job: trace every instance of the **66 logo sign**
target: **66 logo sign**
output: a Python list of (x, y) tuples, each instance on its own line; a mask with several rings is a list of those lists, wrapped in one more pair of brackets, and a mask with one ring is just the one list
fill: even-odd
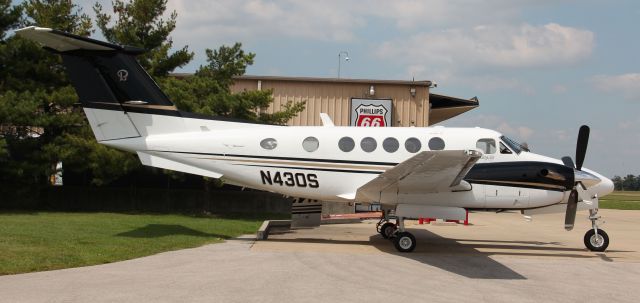
[(387, 120), (387, 116), (388, 110), (385, 106), (381, 105), (366, 104), (359, 104), (355, 109), (356, 114), (355, 125), (359, 127), (383, 127), (388, 126)]

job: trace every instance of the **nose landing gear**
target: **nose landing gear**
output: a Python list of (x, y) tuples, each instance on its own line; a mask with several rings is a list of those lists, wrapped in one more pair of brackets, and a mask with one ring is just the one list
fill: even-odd
[(601, 218), (598, 214), (598, 209), (589, 209), (590, 214), (589, 218), (592, 223), (592, 229), (588, 230), (585, 234), (584, 239), (584, 243), (587, 248), (591, 251), (601, 252), (605, 251), (609, 244), (609, 238), (606, 232), (602, 229), (598, 228), (597, 220)]

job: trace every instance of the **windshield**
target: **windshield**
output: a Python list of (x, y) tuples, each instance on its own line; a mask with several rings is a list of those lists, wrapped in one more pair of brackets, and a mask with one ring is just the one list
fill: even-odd
[(523, 144), (521, 144), (516, 141), (505, 136), (501, 136), (500, 138), (504, 143), (506, 145), (512, 150), (518, 154), (519, 154), (524, 150), (529, 150), (521, 145)]

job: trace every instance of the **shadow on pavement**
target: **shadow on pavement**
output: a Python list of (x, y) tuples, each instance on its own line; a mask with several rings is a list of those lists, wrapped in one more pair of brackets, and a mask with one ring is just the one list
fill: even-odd
[[(427, 230), (421, 229), (410, 229), (418, 241), (416, 250), (411, 253), (400, 253), (396, 251), (392, 241), (382, 238), (379, 234), (373, 235), (368, 240), (349, 240), (314, 238), (270, 238), (266, 241), (276, 242), (331, 244), (360, 245), (372, 246), (382, 252), (417, 261), (427, 265), (436, 267), (449, 272), (473, 279), (495, 279), (522, 280), (527, 278), (490, 257), (493, 256), (560, 257), (564, 258), (597, 259), (608, 261), (612, 261), (611, 257), (602, 254), (585, 255), (585, 249), (563, 247), (561, 243), (553, 242), (527, 241), (481, 240), (471, 239), (455, 239), (445, 238)], [(494, 249), (500, 251), (481, 251)]]
[(146, 226), (129, 231), (118, 234), (116, 236), (139, 238), (155, 238), (167, 236), (180, 235), (202, 237), (212, 237), (224, 239), (229, 239), (229, 236), (217, 234), (207, 233), (192, 229), (181, 225), (169, 224), (148, 224)]

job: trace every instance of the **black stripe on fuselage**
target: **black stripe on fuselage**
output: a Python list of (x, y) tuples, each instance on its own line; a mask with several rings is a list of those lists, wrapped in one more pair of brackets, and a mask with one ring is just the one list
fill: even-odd
[[(561, 192), (573, 186), (574, 180), (573, 169), (560, 164), (546, 162), (520, 161), (518, 162), (477, 163), (464, 178), (468, 183), (548, 190)], [(381, 162), (346, 160), (303, 158), (249, 155), (208, 153), (151, 150), (147, 151), (156, 152), (215, 156), (228, 157), (294, 161), (316, 163), (371, 165), (394, 167), (398, 163), (388, 162)], [(295, 166), (288, 166), (283, 165), (235, 164), (245, 166), (290, 169), (325, 171), (348, 173), (380, 174), (384, 171), (351, 170), (334, 168), (314, 168)], [(553, 179), (547, 176), (551, 173), (562, 178)]]
[(296, 161), (309, 162), (330, 163), (345, 164), (354, 164), (371, 165), (388, 166), (391, 168), (399, 163), (387, 162), (377, 162), (365, 161), (345, 160), (325, 159), (309, 158), (286, 157), (268, 156), (248, 155), (232, 154), (208, 153), (194, 152), (171, 151), (155, 150), (145, 150), (151, 152), (175, 153), (182, 154), (204, 155), (213, 156), (234, 157), (243, 158), (254, 158), (259, 159), (282, 160)]
[(374, 174), (378, 175), (382, 173), (382, 171), (369, 171), (353, 170), (337, 169), (315, 168), (304, 167), (286, 166), (281, 166), (261, 165), (239, 164), (233, 164), (235, 165), (253, 167), (275, 168), (288, 169), (300, 170), (323, 171), (336, 172), (351, 173), (355, 173)]

